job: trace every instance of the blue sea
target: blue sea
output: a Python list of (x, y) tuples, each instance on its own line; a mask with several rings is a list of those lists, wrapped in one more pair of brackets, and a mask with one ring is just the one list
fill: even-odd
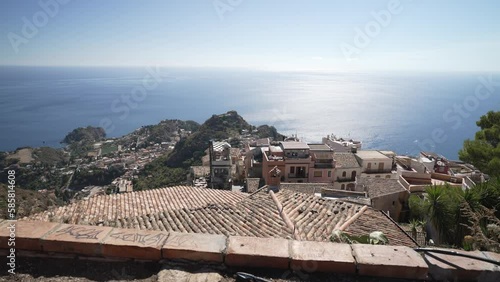
[[(393, 150), (400, 154), (416, 155), (421, 150), (435, 151), (451, 159), (456, 159), (464, 140), (473, 137), (478, 128), (475, 123), (480, 116), (491, 110), (500, 110), (499, 85), (500, 75), (487, 73), (420, 73), (400, 72), (368, 73), (280, 72), (227, 69), (133, 68), (9, 67), (0, 67), (0, 150), (6, 151), (25, 146), (61, 146), (59, 142), (74, 128), (88, 125), (105, 127), (109, 137), (122, 136), (144, 125), (155, 124), (164, 119), (190, 119), (201, 123), (214, 114), (235, 110), (249, 122), (256, 125), (269, 124), (286, 134), (296, 134), (306, 142), (319, 142), (323, 136), (330, 134), (361, 140), (364, 148)], [(483, 83), (491, 79), (493, 84)]]

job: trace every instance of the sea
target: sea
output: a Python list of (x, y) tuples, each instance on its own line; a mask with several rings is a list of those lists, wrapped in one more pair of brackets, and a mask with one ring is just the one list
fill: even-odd
[(275, 126), (282, 133), (296, 136), (306, 142), (320, 142), (322, 137), (329, 135), (363, 141), (363, 149), (391, 150), (404, 155), (416, 155), (421, 151), (434, 151), (450, 159), (457, 159), (464, 140), (472, 138), (477, 130), (476, 121), (490, 110), (500, 110), (500, 73), (438, 72), (331, 72), (265, 71), (234, 69), (142, 67), (132, 68), (84, 67), (54, 67), (0, 66), (0, 151), (9, 151), (26, 146), (37, 147), (42, 146), (61, 147), (60, 141), (74, 128), (91, 125), (105, 127), (108, 137), (117, 137), (127, 134), (144, 125), (155, 124), (165, 119), (193, 120), (202, 123), (213, 115), (235, 110), (253, 125), (267, 124)]

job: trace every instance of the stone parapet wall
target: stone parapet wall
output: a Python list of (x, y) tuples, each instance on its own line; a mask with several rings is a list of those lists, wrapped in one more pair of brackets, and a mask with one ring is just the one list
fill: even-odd
[[(114, 228), (109, 227), (77, 225), (32, 221), (0, 221), (0, 251), (5, 252), (12, 247), (8, 245), (11, 234), (9, 227), (15, 225), (15, 251), (26, 251), (43, 253), (49, 255), (70, 254), (82, 257), (91, 257), (103, 259), (130, 259), (155, 261), (177, 259), (224, 264), (231, 267), (256, 267), (313, 272), (325, 272), (355, 274), (367, 276), (424, 280), (432, 278), (443, 279), (452, 279), (464, 277), (481, 281), (500, 281), (500, 267), (490, 263), (442, 254), (422, 255), (408, 247), (398, 246), (365, 245), (359, 244), (352, 245), (323, 242), (303, 241), (275, 238), (264, 238), (207, 234), (183, 233)], [(481, 257), (500, 260), (500, 254), (476, 251), (467, 253)]]

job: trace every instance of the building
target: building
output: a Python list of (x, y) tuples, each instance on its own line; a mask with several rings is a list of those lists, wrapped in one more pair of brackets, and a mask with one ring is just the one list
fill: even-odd
[[(370, 174), (379, 174), (374, 176), (375, 177), (392, 178), (392, 170), (395, 163), (393, 157), (390, 157), (384, 154), (379, 151), (369, 150), (362, 151), (358, 151), (355, 155), (358, 161), (362, 168), (363, 173), (370, 177)], [(397, 173), (393, 176), (397, 179)]]
[(254, 161), (258, 156), (262, 156), (262, 176), (268, 185), (270, 178), (269, 172), (276, 166), (281, 172), (281, 182), (302, 183), (333, 183), (335, 179), (334, 175), (335, 163), (333, 150), (326, 145), (322, 144), (307, 144), (302, 142), (290, 141), (284, 141), (276, 145), (271, 145), (267, 147), (261, 147), (259, 155), (254, 155)]
[(365, 191), (370, 199), (371, 205), (374, 209), (383, 211), (396, 221), (401, 221), (406, 217), (408, 210), (408, 201), (410, 193), (397, 179), (375, 178), (368, 178), (360, 177), (357, 181), (356, 191)]
[(350, 139), (338, 138), (334, 135), (332, 134), (322, 138), (322, 143), (327, 145), (331, 148), (336, 152), (356, 152), (361, 149), (362, 145), (361, 141), (357, 141)]
[(427, 164), (428, 170), (436, 173), (447, 174), (448, 174), (449, 170), (449, 167), (448, 160), (444, 157), (435, 153), (431, 152), (422, 152), (424, 151), (420, 152), (420, 161), (425, 164)]
[(113, 184), (116, 185), (117, 189), (119, 193), (126, 193), (133, 192), (133, 185), (132, 181), (126, 179), (120, 178), (113, 180)]
[(291, 142), (280, 142), (280, 146), (283, 152), (285, 163), (285, 169), (281, 171), (283, 171), (284, 178), (284, 182), (308, 182), (309, 176), (309, 169), (311, 162), (310, 149), (307, 143), (290, 141)]
[(311, 162), (309, 169), (309, 183), (334, 183), (335, 179), (334, 171), (335, 173), (336, 163), (334, 157), (334, 153), (332, 149), (327, 145), (323, 144), (308, 144), (309, 148), (310, 148)]
[(209, 146), (210, 166), (210, 180), (209, 187), (219, 189), (231, 189), (232, 185), (231, 172), (232, 172), (231, 155), (230, 148), (231, 150), (231, 145), (226, 142), (213, 142), (211, 141)]
[(355, 189), (356, 178), (360, 176), (362, 172), (362, 168), (354, 154), (349, 152), (341, 152), (334, 155), (336, 163), (335, 170), (335, 181), (332, 187), (337, 190), (347, 190), (354, 191)]

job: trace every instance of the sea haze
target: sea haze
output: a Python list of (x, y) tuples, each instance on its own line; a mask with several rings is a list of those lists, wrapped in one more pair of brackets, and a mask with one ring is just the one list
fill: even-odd
[[(479, 117), (490, 110), (499, 110), (500, 98), (498, 90), (474, 106), (472, 98), (479, 83), (479, 77), (489, 77), (489, 73), (345, 73), (275, 72), (217, 69), (183, 69), (163, 68), (161, 81), (156, 85), (149, 79), (149, 89), (144, 100), (127, 105), (122, 100), (143, 84), (143, 79), (150, 72), (145, 68), (80, 68), (58, 67), (0, 67), (0, 150), (11, 150), (23, 146), (60, 146), (60, 142), (68, 132), (77, 127), (90, 125), (97, 126), (104, 120), (111, 121), (113, 130), (108, 130), (108, 137), (119, 137), (143, 125), (155, 124), (164, 119), (191, 119), (201, 123), (213, 114), (236, 110), (251, 124), (268, 124), (276, 126), (280, 132), (297, 135), (308, 142), (318, 142), (329, 133), (362, 140), (364, 148), (393, 150), (400, 154), (416, 154), (422, 149), (435, 151), (455, 160), (465, 138), (472, 138), (477, 129), (475, 123)], [(468, 104), (468, 109), (460, 114), (454, 110), (454, 105)], [(494, 82), (498, 80), (498, 74), (492, 74)], [(126, 115), (123, 107), (130, 109)]]

